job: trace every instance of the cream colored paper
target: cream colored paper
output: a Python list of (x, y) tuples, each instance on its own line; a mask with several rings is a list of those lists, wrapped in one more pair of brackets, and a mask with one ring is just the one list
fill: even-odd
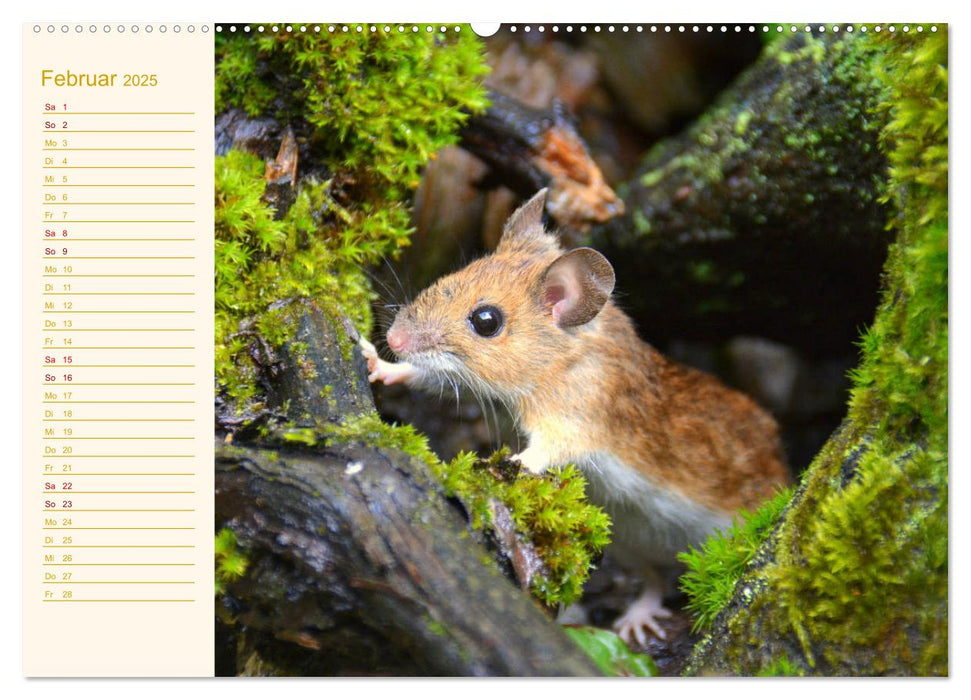
[(212, 450), (213, 304), (213, 31), (201, 25), (25, 24), (23, 28), (23, 670), (27, 676), (203, 676), (213, 674), (213, 454)]

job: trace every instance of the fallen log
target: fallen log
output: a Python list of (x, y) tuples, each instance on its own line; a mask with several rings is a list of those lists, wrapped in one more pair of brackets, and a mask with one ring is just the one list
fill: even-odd
[(490, 96), (491, 107), (485, 112), (471, 117), (461, 133), (461, 146), (485, 162), (492, 170), (491, 177), (526, 197), (545, 187), (550, 189), (547, 208), (559, 224), (580, 232), (587, 232), (593, 224), (605, 222), (624, 212), (624, 204), (605, 181), (600, 169), (591, 157), (585, 144), (558, 104), (551, 111), (534, 109), (494, 91)]
[(288, 308), (295, 325), (293, 340), (273, 352), (261, 349), (260, 360), (273, 379), (275, 413), (265, 420), (264, 437), (249, 444), (222, 440), (216, 447), (216, 529), (229, 528), (250, 561), (242, 578), (225, 583), (221, 618), (231, 627), (222, 644), (237, 645), (239, 652), (219, 655), (235, 659), (235, 667), (220, 672), (296, 675), (331, 675), (338, 674), (522, 676), (599, 675), (596, 667), (529, 596), (506, 577), (471, 530), (459, 506), (447, 498), (423, 461), (398, 449), (325, 439), (329, 414), (339, 404), (351, 413), (365, 408), (361, 381), (364, 364), (358, 350), (346, 354), (348, 328), (338, 332), (319, 307), (299, 301)]

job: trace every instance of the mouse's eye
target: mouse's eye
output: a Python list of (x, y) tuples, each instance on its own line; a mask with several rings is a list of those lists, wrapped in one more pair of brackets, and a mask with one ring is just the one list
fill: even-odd
[(473, 310), (469, 317), (469, 321), (474, 331), (479, 335), (485, 337), (492, 337), (498, 334), (503, 327), (504, 319), (502, 312), (494, 306), (481, 306)]

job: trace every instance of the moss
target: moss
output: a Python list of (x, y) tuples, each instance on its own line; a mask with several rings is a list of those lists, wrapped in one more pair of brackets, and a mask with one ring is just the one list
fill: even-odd
[(248, 554), (238, 546), (235, 534), (230, 528), (222, 528), (216, 536), (214, 544), (215, 564), (215, 592), (217, 596), (224, 593), (226, 585), (237, 580), (244, 574), (249, 563)]
[(448, 634), (446, 628), (439, 622), (433, 619), (429, 616), (425, 616), (425, 620), (428, 631), (436, 637), (444, 637)]
[(255, 334), (276, 348), (292, 336), (293, 328), (284, 319), (284, 310), (271, 308), (276, 301), (298, 296), (312, 297), (336, 315), (338, 311), (349, 317), (361, 331), (369, 332), (371, 322), (369, 301), (374, 297), (362, 265), (392, 253), (400, 244), (400, 228), (377, 216), (368, 219), (366, 207), (357, 215), (349, 215), (330, 198), (329, 183), (307, 179), (301, 185), (294, 204), (279, 221), (272, 206), (262, 200), (264, 185), (262, 160), (238, 151), (216, 158), (215, 199), (215, 305), (216, 377), (218, 386), (241, 405), (257, 395), (256, 368), (247, 361)]
[(472, 111), (484, 110), (487, 101), (480, 80), (487, 71), (482, 44), (468, 26), (459, 26), (459, 31), (389, 33), (360, 31), (353, 25), (348, 32), (275, 32), (255, 37), (218, 34), (216, 46), (216, 105), (241, 107), (251, 115), (272, 115), (282, 122), (305, 121), (314, 129), (314, 145), (326, 161), (341, 164), (345, 170), (362, 170), (394, 186), (398, 195), (417, 186), (421, 167), (443, 147), (457, 142), (456, 131)]
[(806, 675), (805, 670), (802, 666), (785, 656), (780, 656), (775, 659), (767, 666), (756, 673), (755, 675), (761, 677), (801, 677)]
[[(763, 560), (742, 575), (741, 584), (756, 592), (748, 601), (735, 597), (720, 614), (713, 633), (697, 648), (691, 666), (694, 671), (736, 670), (748, 674), (775, 668), (766, 658), (781, 655), (809, 673), (946, 675), (948, 671), (948, 404), (947, 33), (939, 32), (867, 38), (874, 76), (885, 84), (884, 99), (874, 107), (887, 125), (880, 137), (891, 167), (883, 195), (895, 211), (888, 225), (898, 232), (885, 267), (885, 291), (874, 322), (862, 339), (862, 360), (853, 374), (853, 387), (846, 422), (812, 463), (780, 524), (760, 551)], [(715, 564), (703, 562), (694, 566), (699, 576)]]
[(551, 470), (541, 477), (523, 474), (504, 458), (506, 452), (499, 452), (484, 461), (469, 453), (462, 453), (449, 463), (444, 463), (428, 448), (427, 440), (412, 427), (385, 424), (375, 413), (366, 413), (325, 429), (328, 443), (360, 442), (374, 447), (397, 449), (412, 455), (428, 464), (448, 495), (459, 499), (469, 514), (472, 527), (482, 530), (491, 528), (492, 517), (490, 503), (497, 500), (508, 507), (518, 530), (534, 544), (545, 565), (545, 570), (533, 578), (532, 593), (546, 605), (568, 604), (579, 599), (593, 559), (609, 541), (609, 518), (602, 510), (586, 502), (584, 477), (572, 466)]
[[(852, 458), (819, 463), (820, 477), (828, 471), (831, 477), (851, 466), (849, 481), (841, 490), (822, 483), (814, 517), (793, 523), (782, 546), (798, 536), (806, 565), (788, 567), (779, 584), (791, 623), (804, 627), (810, 640), (826, 640), (825, 656), (847, 644), (869, 644), (897, 655), (913, 651), (908, 637), (916, 634), (921, 641), (919, 656), (903, 659), (917, 674), (947, 673), (948, 318), (947, 123), (947, 37), (944, 31), (934, 36), (906, 35), (875, 39), (881, 51), (876, 74), (889, 85), (890, 95), (879, 107), (891, 114), (882, 138), (891, 166), (885, 195), (897, 213), (891, 223), (899, 232), (886, 264), (886, 291), (875, 321), (862, 340), (863, 358), (855, 373), (848, 418), (856, 428), (851, 445)], [(874, 657), (872, 667), (879, 670), (884, 662)], [(806, 598), (812, 605), (795, 605)]]
[(732, 526), (725, 532), (717, 532), (698, 548), (690, 547), (688, 551), (679, 555), (679, 560), (687, 565), (687, 572), (681, 577), (680, 586), (690, 599), (685, 608), (694, 614), (694, 632), (709, 628), (715, 617), (730, 600), (734, 592), (739, 578), (752, 560), (768, 533), (776, 524), (780, 515), (792, 497), (792, 491), (787, 489), (781, 491), (754, 512), (741, 511)]
[[(781, 121), (775, 118), (775, 112), (762, 103), (757, 110), (732, 94), (709, 110), (691, 127), (689, 138), (703, 149), (685, 150), (672, 158), (661, 157), (666, 145), (663, 141), (645, 157), (645, 163), (667, 160), (662, 167), (648, 169), (639, 176), (640, 185), (651, 188), (675, 173), (693, 190), (722, 182), (728, 174), (742, 172), (753, 182), (759, 179), (759, 162), (752, 162), (752, 153), (758, 153), (759, 145), (779, 131), (777, 138), (790, 150), (824, 166), (833, 166), (827, 145), (841, 142), (850, 133), (872, 131), (877, 127), (865, 118), (866, 105), (874, 106), (872, 85), (860, 80), (869, 59), (866, 42), (834, 39), (801, 33), (797, 37), (770, 41), (765, 45), (764, 59), (784, 66), (803, 61), (826, 65), (835, 85), (815, 86), (783, 81), (771, 87), (771, 102), (779, 105), (801, 102), (802, 91), (813, 90), (843, 91), (840, 99), (820, 101), (825, 107), (814, 111), (808, 102), (798, 111), (779, 109), (778, 113), (790, 113), (791, 121)], [(765, 98), (760, 91), (752, 98), (757, 102)]]
[[(368, 32), (276, 32), (265, 35), (217, 35), (216, 111), (239, 106), (251, 115), (272, 116), (298, 133), (301, 174), (293, 203), (283, 212), (266, 201), (263, 160), (234, 150), (216, 159), (215, 230), (216, 379), (219, 390), (242, 411), (259, 397), (256, 370), (249, 357), (264, 343), (278, 348), (294, 331), (272, 304), (296, 296), (312, 297), (333, 319), (345, 314), (365, 336), (370, 333), (373, 290), (363, 268), (393, 257), (408, 243), (411, 232), (408, 201), (423, 166), (443, 147), (452, 144), (469, 113), (485, 108), (485, 91), (480, 79), (486, 70), (481, 43), (466, 26), (459, 32), (379, 35)], [(353, 352), (350, 342), (341, 342), (343, 352)]]

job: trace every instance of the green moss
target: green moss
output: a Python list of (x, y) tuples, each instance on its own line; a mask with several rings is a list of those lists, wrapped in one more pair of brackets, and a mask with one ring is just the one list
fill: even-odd
[[(664, 166), (647, 169), (640, 177), (640, 185), (650, 187), (675, 174), (694, 190), (722, 182), (727, 173), (734, 172), (744, 163), (748, 179), (759, 181), (758, 165), (748, 155), (773, 133), (779, 132), (779, 138), (791, 151), (804, 154), (812, 161), (825, 165), (833, 165), (826, 145), (838, 143), (854, 129), (871, 130), (877, 128), (865, 119), (863, 106), (872, 102), (872, 85), (860, 81), (869, 59), (865, 42), (824, 38), (802, 33), (795, 37), (778, 35), (772, 30), (773, 40), (764, 44), (764, 59), (785, 66), (805, 60), (827, 65), (833, 78), (846, 92), (844, 99), (827, 104), (824, 109), (814, 110), (800, 92), (813, 87), (804, 84), (781, 81), (771, 87), (773, 104), (805, 103), (802, 109), (791, 111), (791, 121), (782, 122), (764, 105), (757, 109), (731, 94), (706, 112), (690, 129), (690, 139), (702, 149), (687, 149), (669, 158), (663, 141), (645, 157), (645, 163), (664, 161)], [(758, 90), (753, 98), (757, 101), (764, 98)]]
[[(216, 110), (241, 107), (251, 115), (272, 116), (293, 129), (301, 143), (299, 173), (326, 173), (299, 178), (294, 203), (282, 212), (265, 200), (264, 162), (257, 158), (234, 150), (216, 159), (215, 230), (216, 377), (219, 390), (242, 410), (259, 396), (256, 371), (249, 357), (263, 343), (276, 348), (292, 336), (292, 329), (272, 304), (297, 296), (312, 297), (330, 317), (347, 316), (364, 335), (370, 334), (372, 288), (363, 268), (393, 257), (408, 243), (411, 232), (408, 200), (423, 167), (442, 147), (455, 143), (459, 129), (470, 113), (485, 108), (485, 91), (480, 79), (486, 70), (481, 44), (467, 26), (459, 32), (380, 35), (369, 32), (276, 32), (265, 35), (217, 35)], [(342, 351), (351, 353), (351, 343), (342, 342)]]
[(249, 562), (247, 553), (238, 546), (237, 540), (234, 532), (228, 528), (222, 528), (216, 536), (214, 545), (215, 561), (215, 591), (216, 595), (224, 594), (226, 585), (239, 579), (245, 572)]
[(441, 623), (426, 615), (425, 620), (429, 632), (438, 637), (443, 637), (447, 636), (447, 630)]
[(806, 675), (805, 669), (785, 656), (779, 656), (763, 669), (754, 674), (760, 677), (801, 677)]
[(698, 548), (690, 547), (688, 551), (678, 555), (679, 560), (687, 566), (687, 572), (681, 577), (680, 588), (687, 594), (689, 601), (685, 606), (694, 616), (693, 632), (708, 629), (716, 616), (729, 601), (734, 593), (739, 578), (753, 558), (792, 497), (792, 490), (784, 489), (754, 512), (741, 511), (727, 532), (718, 531)]
[(469, 453), (462, 453), (446, 465), (428, 448), (427, 440), (412, 427), (385, 424), (375, 413), (367, 413), (326, 429), (328, 443), (360, 442), (374, 447), (399, 449), (420, 459), (428, 464), (448, 495), (458, 498), (469, 513), (472, 527), (482, 530), (490, 528), (492, 521), (491, 503), (497, 500), (508, 507), (518, 530), (534, 544), (545, 565), (545, 570), (532, 580), (532, 593), (547, 605), (568, 604), (580, 598), (594, 556), (609, 542), (610, 519), (602, 510), (586, 502), (584, 478), (574, 466), (551, 470), (539, 478), (512, 468), (503, 451), (484, 461)]
[[(891, 167), (883, 194), (894, 210), (889, 224), (898, 234), (886, 260), (883, 298), (873, 324), (863, 337), (861, 363), (853, 373), (853, 387), (846, 421), (813, 462), (779, 524), (757, 555), (757, 565), (742, 574), (740, 585), (754, 592), (749, 601), (736, 597), (719, 615), (715, 631), (698, 646), (692, 664), (693, 671), (733, 671), (747, 673), (785, 669), (764, 661), (767, 655), (784, 656), (788, 665), (810, 673), (880, 675), (890, 674), (947, 675), (948, 669), (948, 405), (947, 33), (868, 35), (872, 74), (884, 84), (882, 101), (874, 107), (887, 125), (880, 137)], [(693, 564), (699, 578), (717, 566), (712, 561)], [(708, 543), (711, 552), (726, 545)], [(713, 605), (703, 610), (710, 619)]]
[(216, 377), (218, 386), (242, 406), (258, 393), (255, 369), (249, 362), (249, 351), (256, 335), (272, 346), (279, 346), (292, 336), (293, 329), (284, 320), (284, 310), (270, 308), (276, 301), (299, 296), (312, 297), (329, 310), (345, 314), (364, 332), (370, 331), (370, 300), (374, 297), (361, 264), (375, 262), (399, 248), (402, 228), (379, 216), (369, 217), (367, 208), (350, 216), (329, 197), (329, 183), (307, 179), (301, 184), (294, 204), (279, 221), (272, 206), (264, 202), (263, 161), (253, 156), (232, 150), (225, 156), (216, 158), (215, 197), (215, 307)]
[(219, 34), (216, 45), (216, 105), (243, 107), (252, 116), (268, 114), (284, 122), (305, 121), (314, 129), (314, 144), (326, 161), (341, 165), (344, 170), (364, 171), (402, 189), (397, 194), (417, 186), (421, 167), (443, 147), (456, 142), (456, 131), (472, 112), (482, 110), (487, 105), (480, 79), (487, 71), (482, 44), (468, 26), (460, 26), (458, 32), (372, 32), (351, 26), (347, 32), (275, 32), (255, 37)]
[[(841, 459), (816, 460), (817, 479), (829, 478), (818, 486), (818, 505), (788, 526), (779, 545), (796, 545), (802, 556), (780, 571), (778, 588), (789, 624), (804, 631), (806, 656), (811, 664), (821, 652), (827, 665), (836, 663), (845, 645), (871, 645), (897, 657), (914, 652), (909, 638), (921, 639), (918, 655), (903, 660), (916, 674), (947, 673), (948, 336), (947, 103), (947, 35), (905, 35), (874, 39), (880, 50), (877, 74), (891, 90), (881, 108), (891, 114), (882, 139), (891, 167), (885, 195), (896, 211), (891, 223), (899, 232), (886, 264), (886, 291), (874, 323), (863, 338), (863, 360), (855, 372), (848, 417), (853, 429)], [(888, 662), (874, 657), (871, 668), (879, 671)], [(832, 479), (839, 474), (847, 484), (834, 489)]]
[(748, 126), (752, 119), (753, 115), (752, 111), (744, 110), (737, 114), (733, 130), (736, 135), (740, 137), (744, 135), (748, 128)]

